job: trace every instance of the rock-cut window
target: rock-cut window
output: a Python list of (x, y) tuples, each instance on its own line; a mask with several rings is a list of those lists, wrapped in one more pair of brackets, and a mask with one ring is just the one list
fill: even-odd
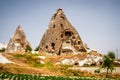
[(54, 23), (53, 28), (55, 28), (55, 24)]
[(65, 34), (65, 36), (71, 36), (71, 32), (70, 31), (66, 31)]

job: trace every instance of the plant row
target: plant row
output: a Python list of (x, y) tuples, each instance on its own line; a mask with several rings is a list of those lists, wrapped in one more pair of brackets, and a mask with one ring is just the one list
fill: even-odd
[(36, 75), (22, 74), (16, 74), (4, 73), (0, 73), (0, 80), (113, 80), (115, 79), (101, 78), (98, 79), (94, 77), (70, 77), (56, 76), (46, 76)]

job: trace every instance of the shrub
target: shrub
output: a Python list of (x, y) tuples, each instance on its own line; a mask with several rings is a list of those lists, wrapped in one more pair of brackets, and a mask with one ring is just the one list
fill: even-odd
[(115, 53), (111, 51), (108, 52), (108, 57), (112, 58), (110, 59), (115, 59)]
[(29, 52), (33, 50), (32, 49), (29, 45), (26, 45), (26, 47), (25, 52)]
[(39, 46), (35, 48), (34, 51), (38, 51), (39, 50)]
[(1, 50), (0, 48), (0, 52), (5, 52), (5, 48), (2, 48)]

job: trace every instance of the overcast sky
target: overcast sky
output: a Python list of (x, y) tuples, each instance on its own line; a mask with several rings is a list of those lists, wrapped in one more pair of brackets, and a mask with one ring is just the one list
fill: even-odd
[(0, 0), (0, 42), (6, 42), (8, 43), (10, 38), (14, 33), (18, 25), (21, 25), (23, 29), (26, 34), (27, 38), (33, 47), (34, 49), (39, 44), (44, 32), (47, 28), (52, 16), (56, 11), (58, 8), (62, 8), (66, 16), (71, 23), (76, 29), (79, 32), (80, 36), (84, 43), (87, 43), (88, 47), (92, 49), (96, 49), (96, 50), (105, 54), (109, 51), (115, 51), (115, 53), (117, 48), (120, 56), (120, 0)]

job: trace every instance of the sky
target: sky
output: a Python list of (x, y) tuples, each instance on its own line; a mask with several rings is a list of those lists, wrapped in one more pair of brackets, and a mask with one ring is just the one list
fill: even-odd
[(118, 53), (120, 59), (120, 56), (120, 10), (120, 0), (0, 0), (0, 42), (4, 42), (8, 43), (10, 39), (10, 38), (14, 33), (19, 24), (20, 25), (21, 25), (26, 35), (28, 40), (31, 44), (33, 48), (37, 47), (39, 44), (42, 37), (48, 26), (52, 16), (56, 12), (58, 8), (62, 8), (67, 18), (75, 28), (78, 32), (83, 42), (87, 44), (90, 49), (94, 49), (101, 53), (106, 54), (109, 52), (107, 51), (113, 51), (117, 54)]

